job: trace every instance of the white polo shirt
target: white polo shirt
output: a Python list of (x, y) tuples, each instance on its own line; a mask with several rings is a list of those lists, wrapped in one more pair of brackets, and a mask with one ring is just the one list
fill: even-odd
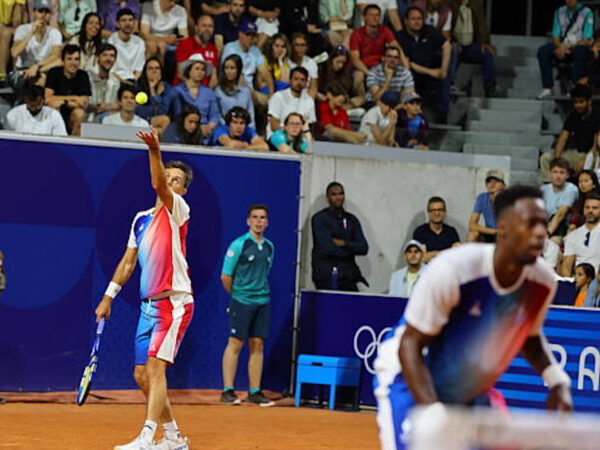
[[(270, 99), (268, 105), (268, 114), (273, 117), (278, 119), (283, 126), (284, 121), (288, 114), (295, 112), (301, 114), (310, 123), (316, 122), (315, 104), (314, 99), (307, 94), (304, 89), (299, 97), (294, 97), (290, 88), (276, 92)], [(267, 138), (271, 137), (272, 131), (269, 123), (267, 127)]]
[(582, 263), (588, 263), (594, 266), (596, 272), (600, 265), (600, 225), (596, 225), (591, 231), (584, 225), (569, 233), (566, 237), (565, 241), (564, 256), (576, 256), (575, 266)]
[(144, 2), (142, 10), (141, 24), (149, 25), (151, 34), (161, 36), (166, 36), (173, 33), (176, 28), (180, 34), (187, 29), (187, 13), (183, 6), (176, 5), (169, 11), (165, 15), (161, 9), (159, 0), (154, 0), (151, 2)]
[(132, 121), (126, 123), (122, 118), (119, 112), (107, 116), (102, 120), (102, 124), (111, 125), (129, 126), (140, 127), (149, 127), (149, 123), (141, 117), (134, 115)]
[[(20, 69), (30, 67), (51, 55), (53, 47), (62, 45), (62, 37), (60, 31), (47, 25), (45, 34), (40, 42), (35, 34), (30, 38), (23, 52), (18, 56), (15, 67)], [(33, 27), (33, 23), (29, 23), (18, 26), (15, 31), (14, 38), (14, 42), (21, 41), (25, 39)], [(4, 43), (1, 45), (8, 45), (8, 43)]]
[(139, 37), (132, 34), (130, 39), (126, 42), (120, 39), (118, 32), (114, 32), (108, 39), (107, 42), (113, 45), (117, 48), (117, 58), (115, 64), (111, 70), (112, 73), (123, 79), (129, 79), (134, 78), (134, 71), (142, 72), (145, 61), (145, 42)]
[(30, 134), (60, 136), (67, 136), (65, 124), (62, 117), (59, 112), (47, 106), (43, 106), (41, 111), (35, 116), (32, 116), (25, 103), (13, 108), (7, 113), (6, 120), (6, 124), (8, 129), (13, 131)]
[(370, 109), (365, 114), (362, 118), (359, 130), (367, 135), (368, 142), (376, 142), (375, 138), (372, 133), (371, 129), (370, 124), (375, 125), (376, 128), (382, 131), (389, 125), (390, 121), (389, 115), (385, 116), (382, 114), (381, 109), (378, 105), (376, 105)]

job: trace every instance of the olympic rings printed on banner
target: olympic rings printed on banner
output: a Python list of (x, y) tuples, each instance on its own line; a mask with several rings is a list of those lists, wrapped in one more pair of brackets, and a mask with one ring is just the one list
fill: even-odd
[[(371, 374), (375, 374), (375, 370), (371, 366), (370, 359), (377, 354), (378, 349), (385, 334), (393, 328), (387, 327), (382, 329), (378, 336), (376, 334), (373, 328), (367, 325), (363, 325), (357, 330), (354, 336), (354, 351), (357, 357), (363, 360), (364, 365), (367, 371)], [(359, 337), (364, 330), (371, 337), (371, 341), (362, 352), (359, 348), (358, 341)]]

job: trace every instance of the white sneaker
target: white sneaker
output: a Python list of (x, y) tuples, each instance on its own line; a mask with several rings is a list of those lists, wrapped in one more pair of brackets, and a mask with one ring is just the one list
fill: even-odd
[(154, 444), (151, 448), (153, 450), (189, 450), (189, 443), (187, 437), (181, 437), (175, 440), (169, 439), (165, 437)]
[(114, 450), (152, 450), (152, 444), (144, 441), (139, 435), (135, 440), (127, 444), (116, 446), (115, 445)]
[(546, 99), (552, 96), (552, 90), (550, 89), (543, 89), (540, 93), (536, 98), (536, 99), (541, 100)]

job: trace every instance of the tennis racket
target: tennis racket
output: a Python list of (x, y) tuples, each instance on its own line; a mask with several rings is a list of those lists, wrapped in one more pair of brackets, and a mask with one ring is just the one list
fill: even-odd
[(83, 372), (79, 386), (77, 398), (77, 404), (82, 407), (88, 395), (92, 383), (92, 379), (97, 367), (98, 359), (98, 352), (101, 336), (104, 328), (105, 320), (103, 317), (98, 324), (96, 330), (96, 336), (91, 350), (90, 359)]

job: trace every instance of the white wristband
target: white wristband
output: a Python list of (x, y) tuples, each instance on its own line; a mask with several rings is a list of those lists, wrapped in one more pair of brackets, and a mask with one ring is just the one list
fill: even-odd
[(568, 374), (557, 364), (551, 364), (545, 368), (542, 373), (542, 377), (547, 386), (551, 389), (559, 385), (564, 385), (570, 388), (571, 380)]
[(104, 295), (110, 297), (114, 299), (118, 294), (121, 290), (122, 286), (112, 281), (111, 281), (108, 286), (106, 290)]

